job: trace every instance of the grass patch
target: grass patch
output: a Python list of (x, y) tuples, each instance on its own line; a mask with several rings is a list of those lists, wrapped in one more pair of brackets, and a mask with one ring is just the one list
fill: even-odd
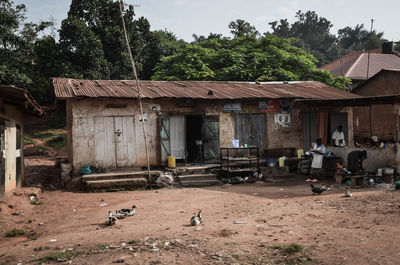
[(8, 237), (14, 237), (22, 235), (26, 234), (25, 233), (23, 230), (15, 229), (8, 231), (5, 236)]
[(42, 205), (43, 203), (44, 202), (36, 201), (31, 201), (31, 203), (29, 204), (34, 205)]
[(67, 135), (65, 134), (61, 134), (59, 135), (54, 137), (46, 141), (46, 145), (47, 145), (56, 149), (60, 149), (67, 146)]
[(108, 245), (103, 244), (99, 244), (98, 247), (99, 248), (97, 249), (104, 250), (108, 249)]
[(55, 134), (48, 132), (36, 132), (30, 135), (34, 138), (41, 139), (41, 140), (49, 138), (54, 136)]
[(24, 145), (27, 145), (34, 144), (34, 142), (30, 137), (26, 136), (24, 136)]
[(35, 260), (33, 260), (39, 264), (50, 262), (64, 262), (72, 258), (73, 257), (83, 254), (84, 254), (84, 251), (75, 250), (71, 251), (65, 251), (55, 252), (47, 255)]
[(282, 250), (287, 253), (301, 253), (304, 248), (303, 246), (295, 243), (291, 243), (293, 244), (285, 245), (275, 245), (270, 247), (273, 249), (278, 249)]

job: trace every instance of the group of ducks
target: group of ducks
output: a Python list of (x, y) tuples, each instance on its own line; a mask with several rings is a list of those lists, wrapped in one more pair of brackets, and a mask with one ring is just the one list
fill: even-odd
[[(323, 192), (328, 190), (328, 191), (332, 189), (332, 186), (330, 185), (324, 185), (321, 187), (317, 187), (312, 184), (310, 184), (311, 188), (311, 190), (313, 193), (313, 195), (318, 194), (324, 193)], [(348, 189), (346, 189), (344, 196), (345, 197), (352, 197), (352, 194), (350, 190)]]
[[(118, 220), (119, 219), (123, 219), (128, 216), (134, 216), (136, 212), (136, 207), (134, 204), (131, 209), (122, 209), (118, 210), (114, 213), (111, 211), (108, 212), (108, 217), (106, 220), (105, 224), (109, 226), (113, 226), (117, 224)], [(202, 210), (199, 210), (197, 214), (197, 215), (191, 217), (190, 222), (191, 226), (197, 226), (201, 224), (202, 222)]]
[(130, 210), (129, 208), (117, 210), (113, 214), (112, 211), (109, 211), (108, 213), (108, 217), (106, 220), (105, 224), (109, 226), (111, 226), (116, 225), (116, 224), (118, 221), (118, 219), (123, 219), (126, 217), (130, 216), (134, 216), (136, 212), (136, 207), (134, 204)]

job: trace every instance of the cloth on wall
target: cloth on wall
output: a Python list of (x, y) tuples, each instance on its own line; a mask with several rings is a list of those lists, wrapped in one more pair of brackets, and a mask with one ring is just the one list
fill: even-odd
[(322, 143), (325, 145), (327, 144), (329, 135), (328, 129), (329, 113), (327, 112), (318, 112), (318, 126), (318, 137), (322, 139)]
[(185, 121), (185, 117), (183, 116), (170, 116), (170, 136), (171, 152), (171, 156), (173, 156), (177, 159), (184, 159), (185, 157), (185, 125), (184, 127)]

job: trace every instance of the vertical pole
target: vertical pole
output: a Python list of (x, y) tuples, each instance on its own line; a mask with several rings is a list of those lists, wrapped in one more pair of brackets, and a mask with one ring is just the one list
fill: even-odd
[(372, 139), (372, 116), (371, 103), (369, 106), (369, 123), (370, 135), (370, 139)]
[(353, 119), (354, 115), (353, 108), (352, 106), (348, 106), (347, 108), (348, 118), (348, 146), (350, 147), (354, 147), (354, 122), (353, 124), (354, 118)]
[[(366, 78), (368, 81), (369, 76), (369, 72), (370, 58), (370, 47), (368, 47), (368, 57), (367, 70), (367, 74)], [(370, 40), (371, 40), (372, 31), (373, 27), (373, 23), (374, 21), (375, 20), (371, 19), (371, 27), (369, 39), (368, 44), (372, 43), (371, 42)]]
[(141, 115), (142, 121), (141, 120), (142, 125), (143, 137), (144, 135), (145, 150), (147, 162), (147, 168), (150, 187), (151, 187), (151, 175), (149, 158), (148, 149), (147, 139), (146, 135), (145, 124), (144, 126), (145, 121), (144, 117), (142, 101), (142, 96), (140, 90), (137, 73), (135, 63), (132, 54), (126, 29), (125, 20), (124, 21), (123, 10), (123, 2), (124, 1), (120, 0), (120, 8), (121, 16), (123, 27), (126, 43), (133, 71), (134, 76), (136, 81), (136, 86), (138, 94), (138, 98)]

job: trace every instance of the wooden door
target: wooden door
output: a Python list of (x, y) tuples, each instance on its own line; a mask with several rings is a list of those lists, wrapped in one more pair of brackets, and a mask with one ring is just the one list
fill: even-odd
[(135, 137), (134, 124), (134, 120), (133, 116), (123, 116), (121, 117), (114, 117), (114, 133), (115, 143), (116, 163), (117, 167), (127, 167), (134, 166), (136, 161), (135, 148), (134, 142)]
[(23, 153), (22, 144), (22, 130), (21, 126), (17, 124), (16, 127), (16, 183), (17, 187), (20, 187), (21, 186), (22, 174), (22, 157)]
[(202, 126), (203, 148), (203, 160), (206, 161), (214, 161), (219, 159), (219, 116), (205, 116), (203, 119)]
[(6, 121), (2, 119), (0, 119), (0, 197), (1, 199), (4, 195), (5, 191), (5, 165), (6, 161), (5, 152), (5, 137)]
[(95, 165), (99, 167), (124, 167), (135, 166), (136, 162), (135, 145), (134, 116), (122, 116), (120, 117), (95, 117)]
[(169, 158), (167, 157), (171, 155), (170, 136), (170, 121), (168, 116), (162, 116), (160, 120), (160, 134), (161, 154), (161, 163), (163, 164), (167, 163), (168, 159)]
[(240, 145), (243, 146), (246, 144), (249, 146), (257, 146), (261, 150), (265, 149), (267, 141), (266, 140), (266, 121), (265, 114), (236, 114), (235, 117), (235, 138), (239, 140)]

